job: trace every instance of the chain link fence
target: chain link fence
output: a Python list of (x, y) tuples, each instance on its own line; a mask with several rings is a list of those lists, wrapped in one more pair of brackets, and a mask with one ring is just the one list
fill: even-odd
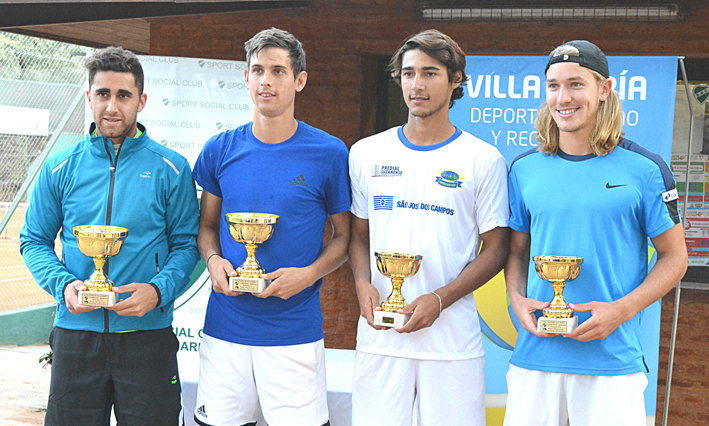
[[(85, 74), (83, 63), (85, 56), (93, 52), (91, 48), (4, 32), (0, 32), (0, 312), (53, 302), (53, 298), (36, 284), (19, 253), (19, 235), (23, 225), (25, 214), (39, 168), (47, 157), (74, 144), (83, 138), (85, 110), (84, 106)], [(62, 253), (58, 238), (55, 247), (57, 254)]]

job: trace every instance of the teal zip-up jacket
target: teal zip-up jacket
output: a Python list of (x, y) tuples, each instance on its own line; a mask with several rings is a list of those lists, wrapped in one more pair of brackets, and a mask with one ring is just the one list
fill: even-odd
[[(190, 276), (199, 259), (196, 243), (198, 228), (198, 202), (189, 164), (182, 156), (150, 139), (143, 125), (137, 124), (142, 133), (138, 138), (126, 138), (117, 158), (110, 139), (92, 137), (95, 127), (94, 123), (83, 141), (49, 158), (42, 167), (33, 192), (22, 231), (20, 250), (28, 267), (39, 285), (57, 300), (56, 326), (68, 329), (101, 332), (116, 332), (158, 329), (172, 326), (174, 300), (190, 285)], [(128, 228), (128, 234), (119, 253), (106, 262), (107, 276), (118, 286), (134, 283), (151, 283), (158, 293), (158, 306), (142, 317), (121, 316), (112, 311), (101, 309), (75, 315), (68, 310), (63, 296), (65, 286), (75, 280), (87, 280), (95, 268), (93, 260), (79, 251), (73, 228), (80, 225), (112, 225)], [(62, 245), (61, 260), (54, 252), (54, 241), (59, 231)], [(129, 293), (120, 295), (121, 300), (130, 297)]]

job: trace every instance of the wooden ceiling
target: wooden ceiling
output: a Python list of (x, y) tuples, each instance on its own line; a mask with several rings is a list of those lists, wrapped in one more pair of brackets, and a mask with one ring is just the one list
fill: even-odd
[(91, 1), (81, 0), (45, 1), (27, 0), (0, 0), (0, 30), (95, 47), (114, 46), (121, 46), (136, 53), (149, 54), (150, 44), (150, 27), (149, 18), (173, 16), (304, 7), (309, 1), (289, 0), (243, 0), (235, 1), (213, 0), (163, 0), (151, 1), (129, 0), (118, 1), (108, 0)]

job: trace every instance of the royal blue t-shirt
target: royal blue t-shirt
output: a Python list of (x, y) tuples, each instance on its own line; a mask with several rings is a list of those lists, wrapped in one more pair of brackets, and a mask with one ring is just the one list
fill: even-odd
[[(583, 257), (578, 278), (566, 283), (564, 295), (567, 302), (577, 304), (595, 301), (612, 302), (625, 296), (639, 286), (648, 274), (648, 237), (653, 238), (667, 231), (680, 221), (677, 209), (677, 193), (672, 173), (660, 157), (628, 140), (623, 140), (612, 152), (602, 157), (593, 155), (575, 156), (560, 151), (554, 156), (531, 151), (515, 160), (510, 168), (509, 189), (511, 211), (510, 226), (513, 230), (530, 234), (531, 241), (527, 291), (528, 297), (545, 302), (552, 300), (554, 294), (551, 283), (543, 280), (537, 275), (532, 257), (542, 255)], [(582, 342), (561, 336), (538, 337), (520, 328), (511, 364), (527, 369), (563, 373), (597, 375), (623, 375), (646, 370), (641, 347), (641, 314), (621, 325), (605, 339)], [(577, 313), (580, 325), (591, 316), (590, 312)]]
[[(299, 121), (296, 133), (286, 141), (276, 144), (267, 144), (254, 137), (251, 123), (214, 136), (207, 142), (194, 167), (193, 178), (206, 191), (222, 199), (220, 235), (222, 255), (236, 267), (242, 264), (246, 257), (245, 245), (237, 242), (230, 236), (224, 217), (226, 213), (247, 212), (276, 214), (280, 216), (271, 238), (257, 247), (256, 258), (267, 273), (286, 267), (305, 267), (311, 265), (319, 256), (323, 248), (323, 236), (327, 216), (347, 211), (351, 203), (348, 172), (348, 150), (342, 141), (320, 130)], [(210, 294), (203, 332), (209, 336), (243, 345), (262, 346), (291, 345), (314, 342), (323, 338), (322, 319), (319, 292), (322, 280), (318, 280), (315, 284), (286, 300), (277, 297), (259, 298), (247, 293), (236, 297), (214, 292)]]

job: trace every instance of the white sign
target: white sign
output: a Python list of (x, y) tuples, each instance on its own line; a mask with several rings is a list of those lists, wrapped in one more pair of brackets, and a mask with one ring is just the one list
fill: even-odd
[(18, 107), (0, 105), (0, 134), (13, 134), (35, 136), (48, 136), (49, 109), (41, 109)]

